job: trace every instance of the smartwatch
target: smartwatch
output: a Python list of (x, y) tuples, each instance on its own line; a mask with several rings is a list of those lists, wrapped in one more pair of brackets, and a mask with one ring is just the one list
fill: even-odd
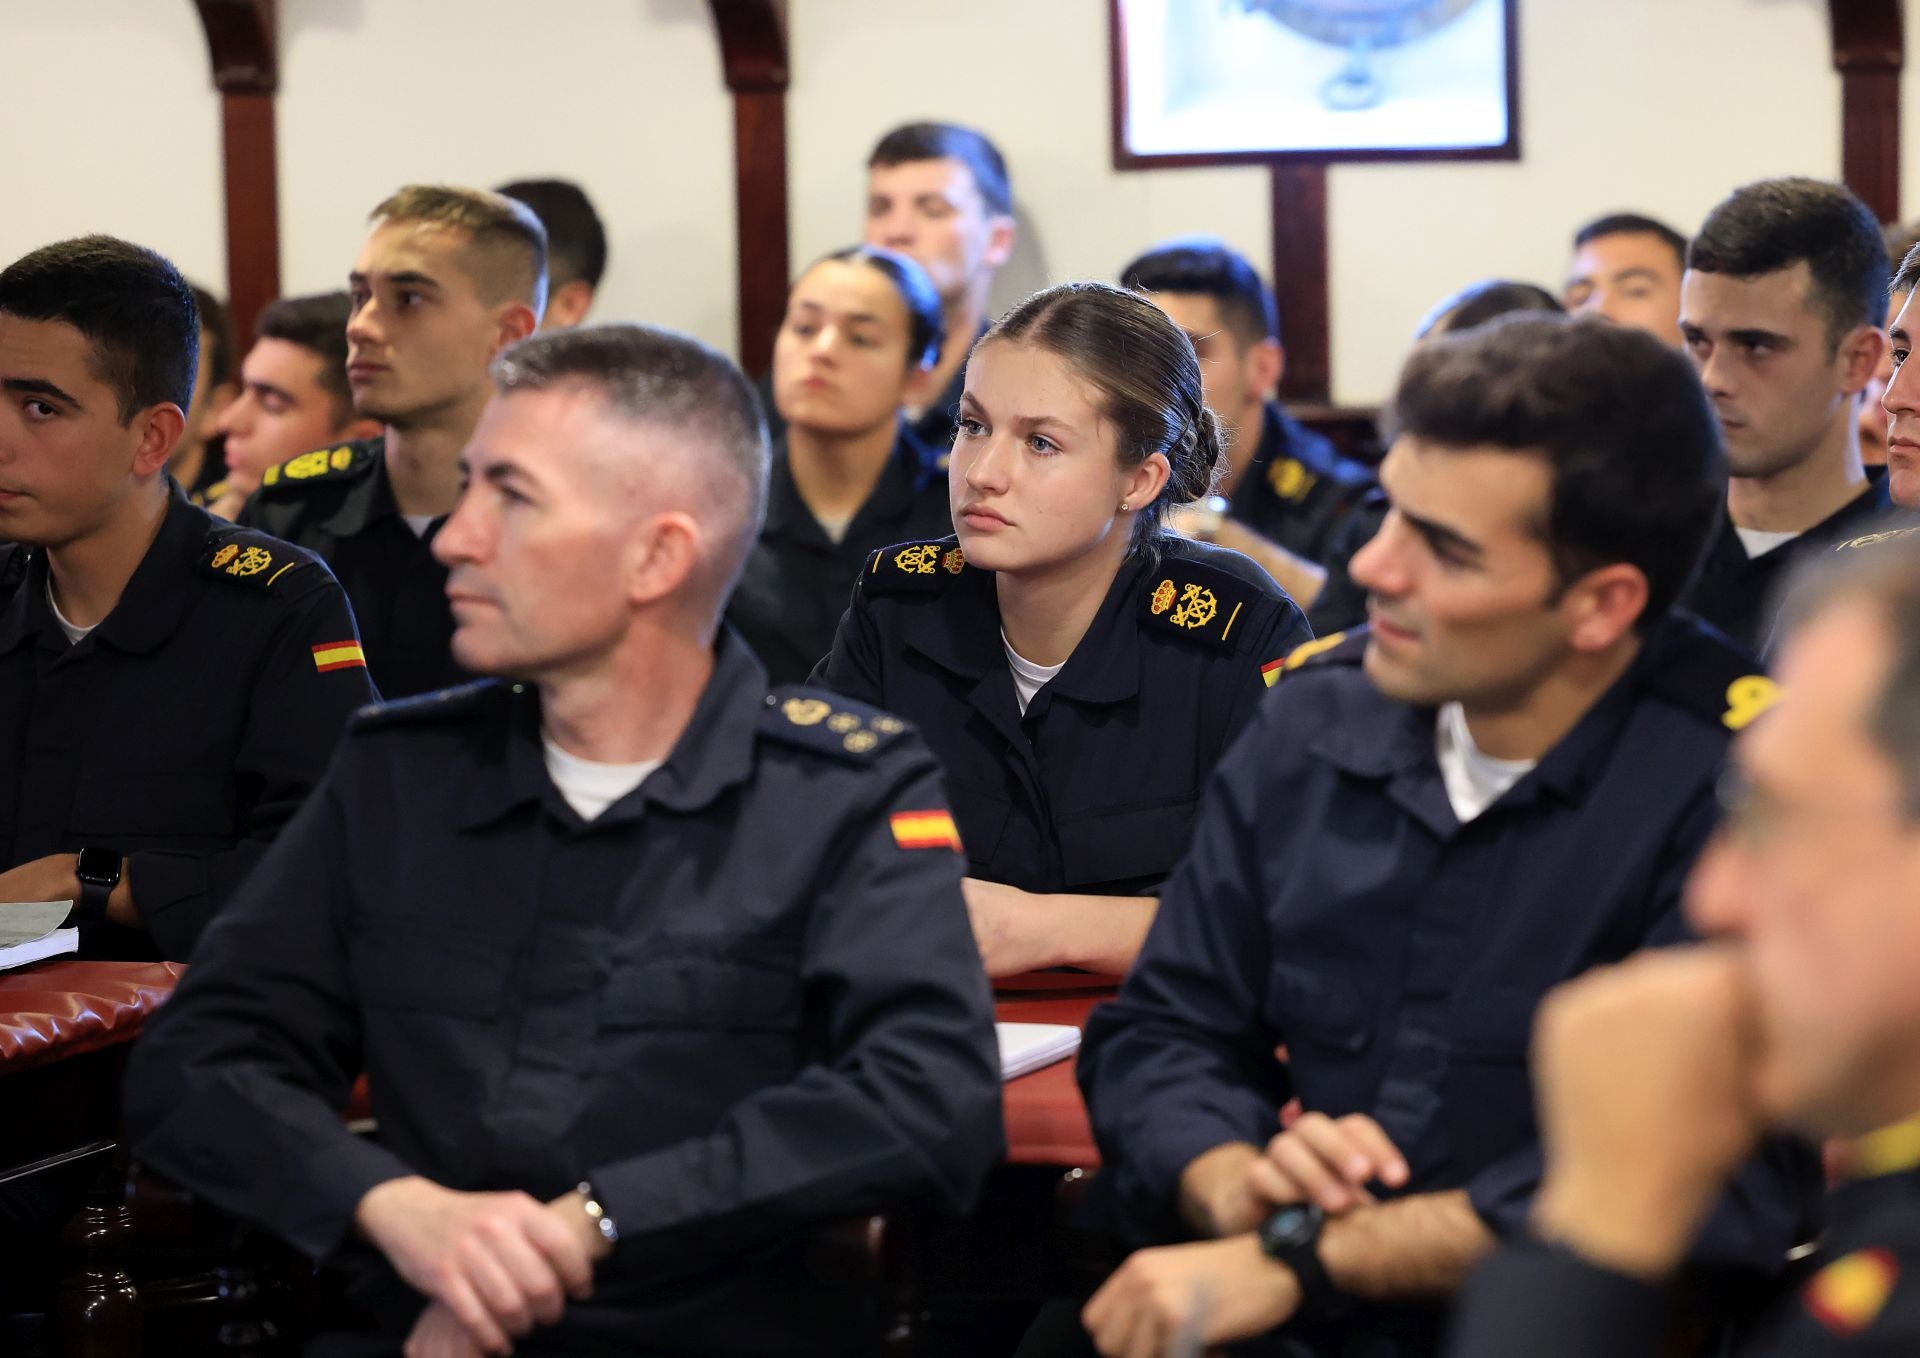
[(119, 852), (101, 847), (87, 847), (79, 850), (76, 874), (81, 890), (75, 913), (80, 922), (98, 923), (105, 920), (110, 895), (122, 879), (123, 861)]
[(1293, 1203), (1276, 1208), (1257, 1229), (1262, 1253), (1289, 1268), (1301, 1289), (1300, 1315), (1309, 1319), (1333, 1318), (1345, 1313), (1350, 1301), (1335, 1286), (1320, 1257), (1318, 1248), (1326, 1213), (1315, 1203)]

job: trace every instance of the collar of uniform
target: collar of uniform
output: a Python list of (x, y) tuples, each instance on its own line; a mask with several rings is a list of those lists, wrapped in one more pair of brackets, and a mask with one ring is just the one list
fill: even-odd
[(53, 626), (46, 605), (46, 563), (44, 549), (30, 548), (24, 575), (0, 609), (0, 655), (9, 652), (38, 635), (43, 628)]
[[(939, 470), (937, 460), (911, 431), (902, 416), (891, 453), (870, 493), (849, 522), (843, 541), (859, 540), (861, 522), (871, 518), (905, 518), (916, 494), (922, 491)], [(787, 435), (783, 431), (771, 466), (764, 536), (809, 538), (834, 546), (799, 493), (787, 452)]]
[[(1140, 686), (1139, 623), (1135, 603), (1147, 565), (1144, 559), (1130, 554), (1116, 575), (1098, 612), (1058, 675), (1046, 686), (1053, 696), (1091, 704), (1120, 702), (1137, 694)], [(1167, 542), (1168, 556), (1180, 556), (1178, 541)]]
[[(724, 629), (717, 644), (714, 669), (687, 726), (664, 762), (638, 789), (610, 807), (592, 823), (597, 827), (640, 818), (647, 803), (678, 811), (696, 810), (751, 776), (755, 734), (766, 693), (766, 673), (732, 629)], [(545, 763), (537, 690), (532, 685), (513, 685), (505, 751), (494, 776), (475, 780), (466, 801), (463, 828), (476, 828), (493, 822), (518, 807), (550, 798), (556, 808), (564, 804), (552, 787)]]
[[(191, 571), (194, 554), (200, 549), (213, 522), (210, 515), (189, 503), (182, 486), (169, 475), (169, 500), (156, 538), (128, 581), (116, 605), (90, 634), (91, 641), (128, 653), (150, 652), (170, 636), (194, 601), (194, 591), (183, 587), (183, 577)], [(44, 603), (44, 581), (41, 596)]]
[(351, 537), (361, 532), (371, 524), (389, 516), (398, 516), (399, 508), (391, 486), (385, 452), (384, 434), (364, 441), (375, 446), (377, 461), (372, 473), (349, 486), (334, 511), (320, 527), (336, 538)]

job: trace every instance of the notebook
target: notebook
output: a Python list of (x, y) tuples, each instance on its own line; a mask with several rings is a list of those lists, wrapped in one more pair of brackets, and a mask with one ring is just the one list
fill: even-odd
[(1071, 1025), (1000, 1022), (995, 1024), (1003, 1079), (1009, 1080), (1072, 1056), (1080, 1045), (1081, 1029)]
[(72, 911), (72, 901), (53, 902), (0, 903), (0, 970), (16, 968), (54, 956), (76, 952), (78, 948), (78, 929), (59, 927)]

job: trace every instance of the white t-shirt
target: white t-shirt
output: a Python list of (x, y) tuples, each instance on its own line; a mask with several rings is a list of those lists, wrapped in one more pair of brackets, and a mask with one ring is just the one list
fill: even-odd
[(55, 601), (49, 576), (46, 591), (47, 603), (56, 624), (66, 636), (70, 644), (76, 644), (97, 627), (98, 623), (82, 627), (71, 623), (60, 611)]
[(1538, 761), (1497, 759), (1483, 754), (1473, 742), (1460, 702), (1451, 702), (1440, 707), (1436, 722), (1436, 755), (1451, 806), (1462, 826), (1479, 816), (1534, 767)]
[(1741, 528), (1736, 526), (1735, 530), (1749, 559), (1756, 559), (1797, 538), (1801, 533), (1797, 531), (1780, 532)]
[(401, 515), (404, 521), (416, 537), (425, 538), (435, 520), (438, 516), (430, 514), (424, 515)]
[(1020, 656), (1013, 648), (1002, 630), (1002, 642), (1013, 676), (1019, 708), (1023, 716), (1034, 695), (1063, 668), (1065, 662), (1049, 666), (1035, 664)]
[(615, 764), (585, 760), (565, 751), (549, 738), (543, 737), (546, 768), (553, 783), (572, 808), (585, 820), (592, 821), (614, 803), (636, 788), (664, 761), (660, 760)]

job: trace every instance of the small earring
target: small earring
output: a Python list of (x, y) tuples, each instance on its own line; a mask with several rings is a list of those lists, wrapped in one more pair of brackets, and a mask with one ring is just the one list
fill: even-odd
[(1122, 500), (1119, 505), (1119, 510), (1122, 512), (1128, 512), (1130, 509), (1130, 502), (1127, 500)]

